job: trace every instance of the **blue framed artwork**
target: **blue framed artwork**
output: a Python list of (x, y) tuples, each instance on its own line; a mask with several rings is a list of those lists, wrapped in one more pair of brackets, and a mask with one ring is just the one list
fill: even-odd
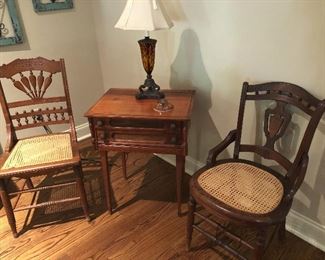
[(4, 46), (17, 44), (23, 42), (23, 36), (22, 31), (17, 14), (17, 12), (15, 4), (15, 0), (0, 0), (0, 46)]
[(70, 9), (73, 8), (73, 1), (71, 0), (32, 0), (34, 9), (37, 12), (50, 11), (66, 9)]

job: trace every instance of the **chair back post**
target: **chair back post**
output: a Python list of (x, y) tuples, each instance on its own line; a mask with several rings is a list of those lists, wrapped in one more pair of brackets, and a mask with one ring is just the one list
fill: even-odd
[(70, 131), (72, 139), (72, 140), (76, 142), (77, 140), (77, 135), (75, 129), (75, 125), (73, 116), (72, 107), (69, 90), (66, 71), (64, 59), (60, 59), (61, 70), (63, 83), (65, 95), (67, 99), (66, 100), (69, 117), (70, 125)]
[[(297, 153), (291, 168), (289, 170), (287, 176), (290, 182), (292, 191), (293, 189), (293, 195), (298, 190), (304, 179), (305, 172), (302, 173), (300, 169), (302, 167), (304, 160), (308, 162), (308, 153), (315, 133), (318, 125), (325, 111), (325, 99), (318, 103), (317, 107), (310, 120), (305, 131), (303, 138), (301, 142)], [(302, 174), (304, 176), (298, 176)], [(308, 165), (304, 166), (307, 168)]]
[(239, 157), (240, 146), (241, 140), (242, 131), (243, 121), (244, 116), (246, 99), (247, 91), (249, 85), (248, 82), (244, 82), (243, 85), (242, 89), (240, 102), (239, 109), (238, 117), (237, 122), (237, 132), (234, 149), (234, 153), (233, 157), (236, 159), (240, 158)]
[[(17, 138), (13, 125), (10, 115), (9, 110), (6, 99), (6, 97), (5, 97), (1, 81), (0, 79), (0, 99), (1, 106), (3, 113), (6, 125), (7, 137), (7, 142), (4, 151), (7, 152), (8, 152), (13, 148), (17, 141)], [(1, 79), (1, 70), (0, 72), (0, 77)]]

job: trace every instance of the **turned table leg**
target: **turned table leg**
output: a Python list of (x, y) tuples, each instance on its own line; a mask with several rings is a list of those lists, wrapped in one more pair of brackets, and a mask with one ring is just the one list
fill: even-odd
[(127, 179), (127, 175), (126, 162), (127, 156), (126, 152), (122, 152), (122, 167), (123, 175), (125, 180)]
[(112, 193), (110, 179), (109, 165), (106, 151), (100, 151), (101, 164), (102, 168), (102, 174), (104, 185), (105, 193), (107, 208), (109, 213), (112, 214)]
[(182, 194), (182, 184), (185, 167), (185, 156), (181, 155), (176, 155), (176, 195), (178, 207), (178, 216), (181, 216)]

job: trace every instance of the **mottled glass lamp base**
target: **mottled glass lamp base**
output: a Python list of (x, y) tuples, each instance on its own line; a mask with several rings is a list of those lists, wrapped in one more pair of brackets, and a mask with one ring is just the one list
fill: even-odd
[(137, 100), (138, 99), (159, 99), (164, 98), (164, 94), (160, 91), (160, 87), (155, 82), (152, 78), (151, 74), (154, 67), (155, 57), (155, 48), (157, 41), (158, 40), (152, 39), (148, 36), (147, 36), (143, 39), (138, 41), (140, 47), (143, 66), (147, 74), (147, 78), (144, 83), (144, 84), (139, 87), (139, 91), (136, 95)]

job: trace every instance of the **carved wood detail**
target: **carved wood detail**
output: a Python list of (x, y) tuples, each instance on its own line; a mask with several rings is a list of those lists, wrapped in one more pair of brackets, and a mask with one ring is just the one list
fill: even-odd
[(317, 104), (321, 101), (320, 100), (310, 95), (307, 91), (300, 87), (296, 85), (288, 83), (282, 82), (271, 82), (273, 83), (255, 85), (255, 86), (250, 85), (246, 94), (247, 96), (247, 100), (274, 100), (288, 103), (292, 105), (296, 106), (311, 116), (317, 108)]
[[(44, 79), (43, 71), (40, 71), (40, 73), (37, 77), (37, 79), (32, 70), (31, 69), (29, 77), (27, 77), (21, 72), (19, 72), (20, 78), (20, 80), (16, 80), (12, 77), (10, 77), (11, 81), (12, 81), (14, 86), (19, 90), (23, 92), (29, 97), (32, 99), (36, 99), (43, 98), (44, 95), (51, 84), (52, 82), (52, 73), (51, 73), (45, 78)], [(37, 84), (36, 83), (37, 80)]]
[[(66, 118), (68, 115), (68, 109), (61, 106), (58, 108), (54, 107), (50, 109), (51, 108), (40, 109), (42, 108), (36, 109), (31, 109), (28, 113), (25, 109), (22, 113), (17, 112), (16, 111), (14, 115), (11, 115), (11, 119), (13, 120), (15, 126), (20, 127), (24, 125), (30, 125), (37, 124), (41, 122), (45, 123), (47, 122), (51, 123), (53, 121), (57, 123), (61, 122), (66, 122)], [(23, 125), (22, 121), (22, 118), (24, 123)]]
[(10, 78), (14, 75), (21, 72), (28, 71), (45, 71), (49, 73), (54, 74), (58, 72), (61, 72), (61, 66), (60, 61), (49, 60), (41, 57), (37, 57), (39, 58), (27, 59), (17, 59), (6, 65), (6, 64), (2, 65), (1, 68), (0, 74), (0, 78)]
[[(64, 62), (62, 59), (58, 61), (50, 60), (39, 57), (32, 59), (17, 59), (10, 63), (0, 66), (0, 78), (9, 80), (8, 88), (12, 87), (25, 94), (28, 98), (17, 100), (6, 100), (5, 115), (6, 123), (10, 125), (14, 131), (35, 127), (59, 124), (69, 124), (73, 127), (72, 123), (71, 106), (67, 99), (68, 89), (66, 78), (66, 74), (64, 70)], [(47, 90), (51, 87), (58, 87), (52, 83), (52, 79), (53, 75), (58, 73), (62, 76), (63, 82), (64, 96), (52, 96)], [(50, 103), (56, 103), (57, 106), (51, 106)]]
[(265, 146), (274, 150), (274, 145), (277, 140), (283, 135), (289, 124), (291, 120), (291, 115), (286, 109), (286, 103), (278, 101), (276, 107), (272, 109), (273, 108), (268, 108), (265, 112), (264, 131), (267, 140)]

